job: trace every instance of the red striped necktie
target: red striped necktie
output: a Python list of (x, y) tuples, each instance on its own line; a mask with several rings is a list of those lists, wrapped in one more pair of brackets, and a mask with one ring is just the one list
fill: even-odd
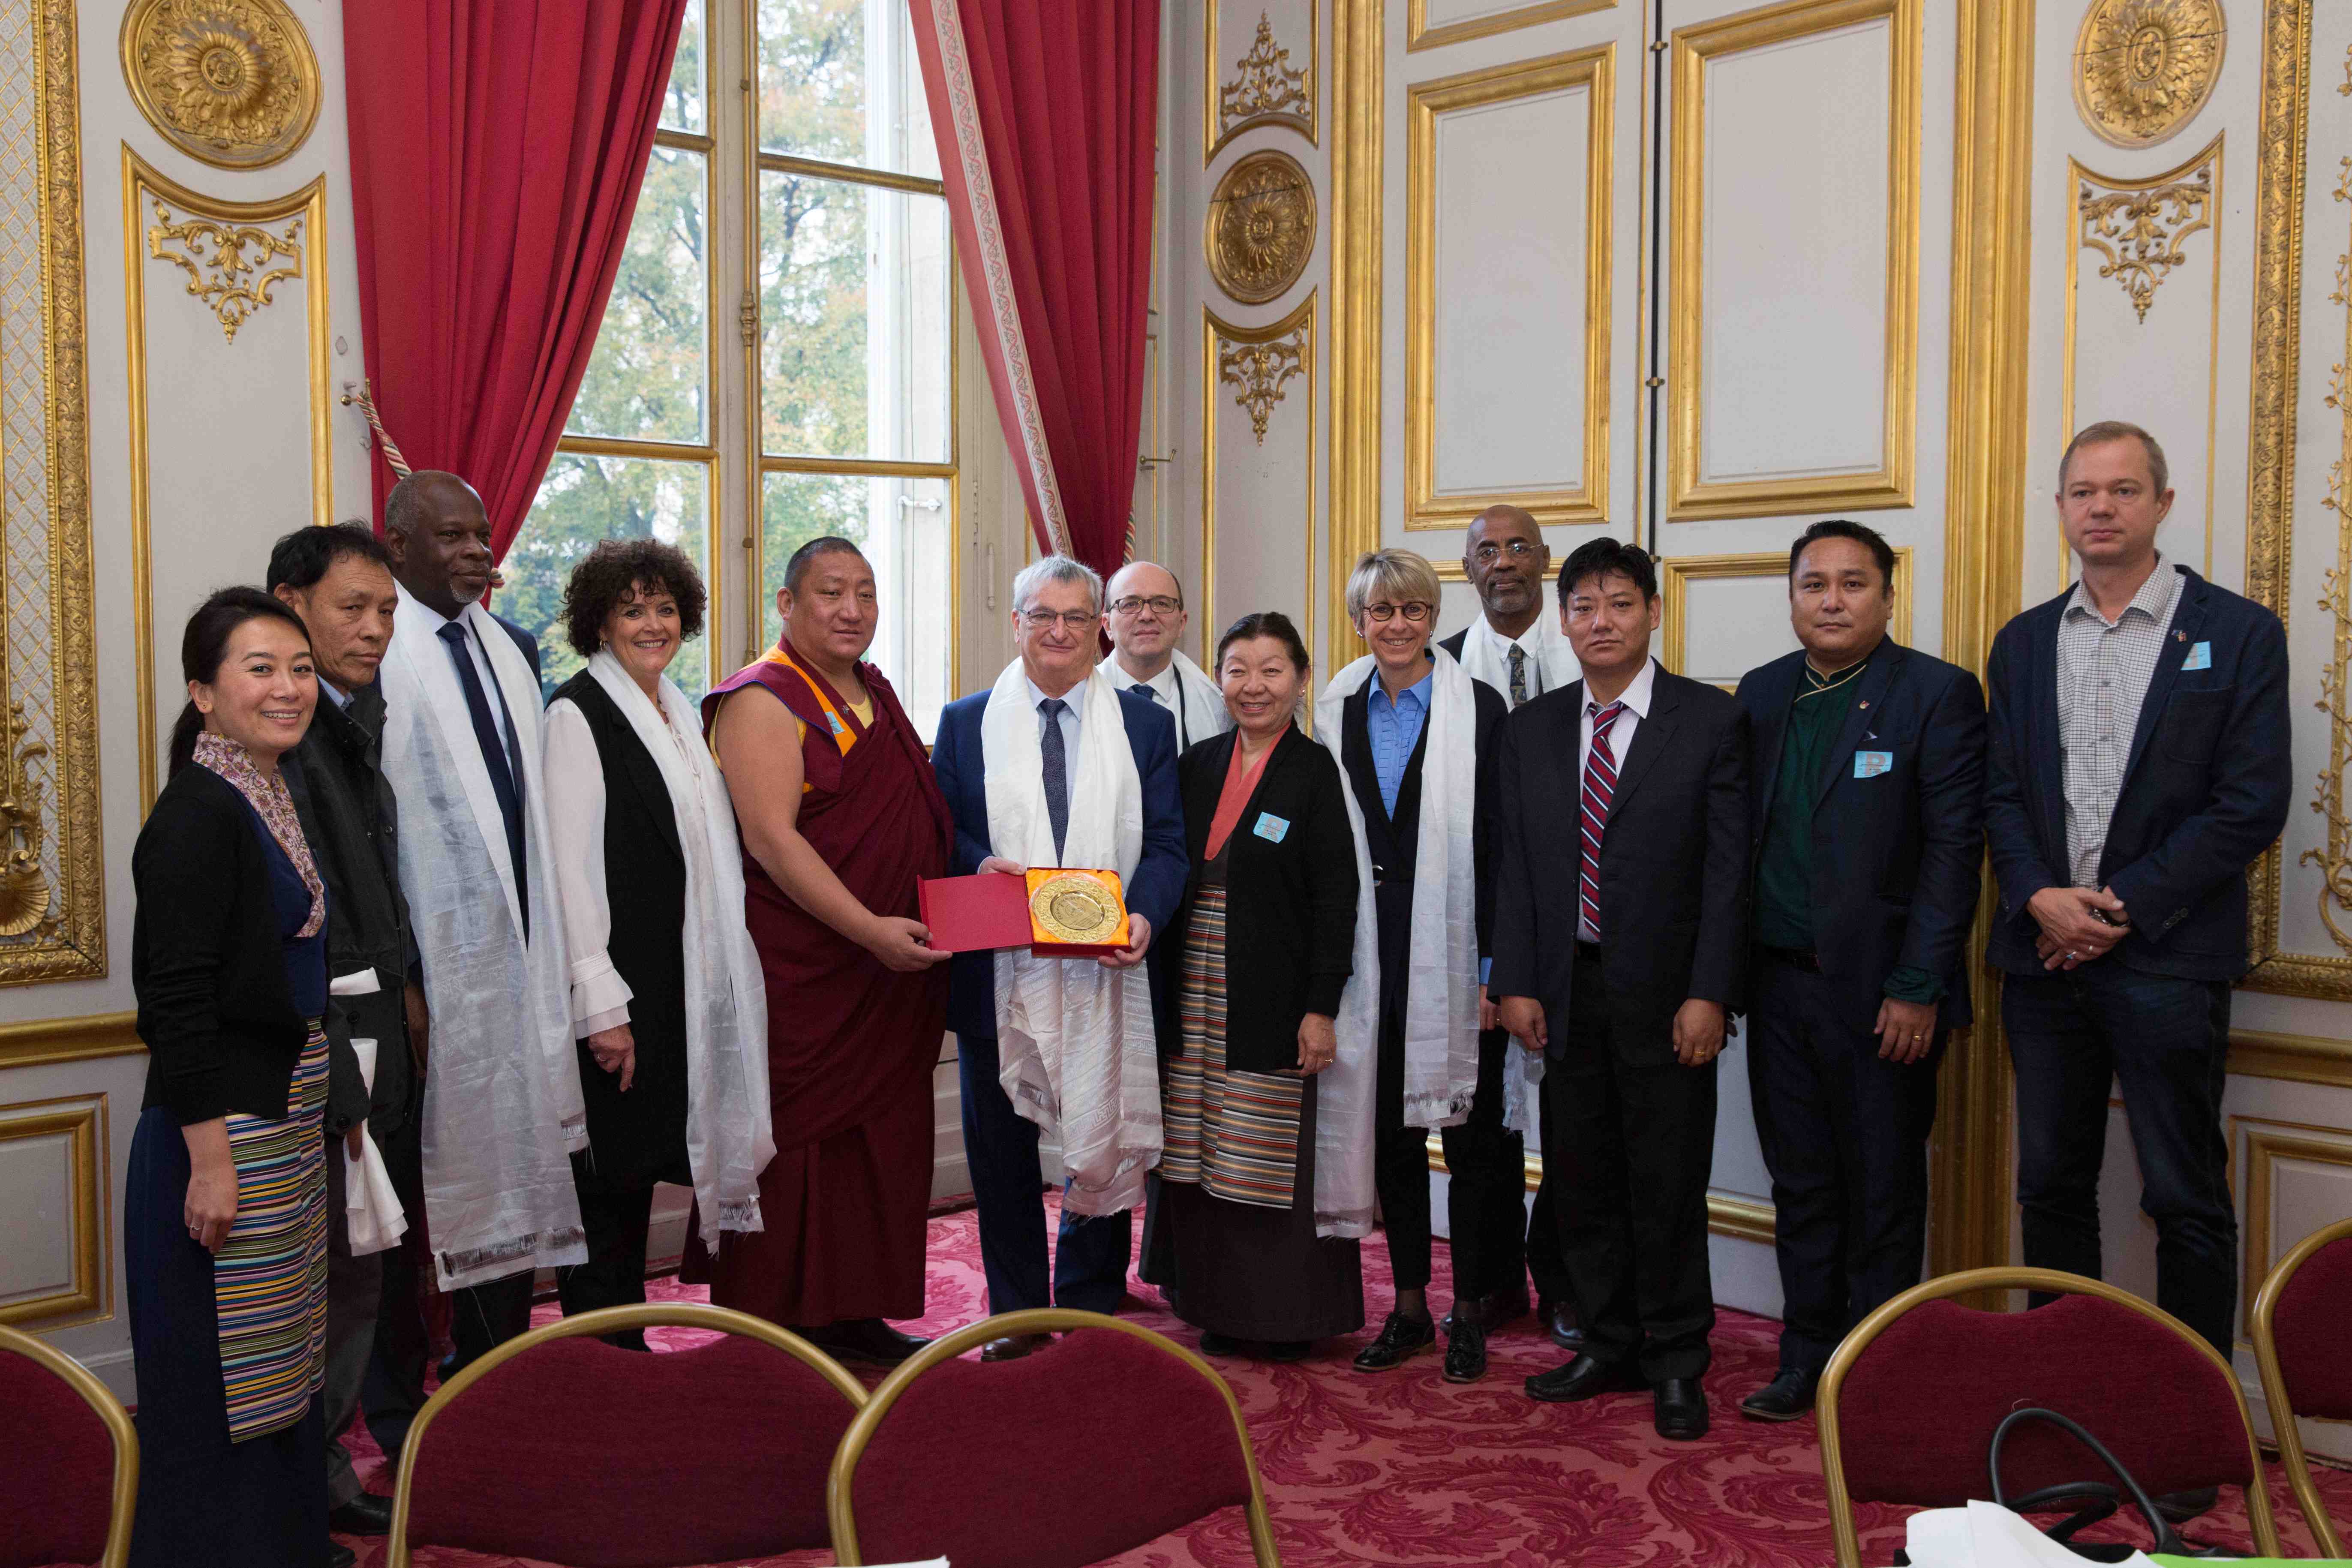
[(1626, 706), (1621, 700), (1603, 706), (1588, 701), (1587, 711), (1592, 720), (1592, 738), (1583, 773), (1581, 797), (1581, 847), (1580, 875), (1580, 895), (1582, 923), (1598, 936), (1601, 930), (1598, 897), (1598, 868), (1601, 842), (1618, 777), (1617, 763), (1608, 734)]

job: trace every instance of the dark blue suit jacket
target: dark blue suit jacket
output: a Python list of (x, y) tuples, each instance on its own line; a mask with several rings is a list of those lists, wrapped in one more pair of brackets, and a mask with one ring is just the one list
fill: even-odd
[[(1839, 1010), (1853, 1029), (1871, 1032), (1892, 971), (1906, 964), (1944, 979), (1937, 1028), (1963, 1027), (1973, 1018), (1965, 952), (1978, 901), (1983, 822), (1985, 710), (1981, 686), (1968, 670), (1888, 640), (1844, 699), (1846, 713), (1820, 782), (1812, 816), (1811, 918), (1822, 973), (1837, 990)], [(1750, 871), (1759, 857), (1771, 812), (1788, 722), (1807, 657), (1801, 649), (1748, 673), (1737, 689), (1752, 725)], [(1854, 758), (1863, 751), (1892, 753), (1886, 772), (1857, 778)]]
[[(1189, 858), (1178, 776), (1175, 729), (1170, 711), (1129, 692), (1120, 691), (1121, 717), (1140, 781), (1144, 820), (1142, 849), (1138, 866), (1123, 889), (1128, 910), (1148, 921), (1155, 945), (1172, 921), (1187, 883)], [(935, 772), (954, 823), (953, 872), (972, 875), (992, 849), (984, 789), (982, 720), (990, 694), (984, 691), (950, 702), (941, 711), (932, 753)], [(993, 953), (976, 951), (951, 959), (948, 1028), (959, 1034), (992, 1039), (996, 1033), (993, 1005)]]
[[(2097, 877), (2125, 905), (2132, 930), (2108, 956), (2129, 968), (2195, 979), (2235, 979), (2247, 969), (2247, 866), (2279, 837), (2293, 795), (2286, 645), (2283, 625), (2272, 612), (2177, 566), (2185, 580), (2165, 647), (2141, 709)], [(2041, 973), (2028, 900), (2042, 889), (2069, 884), (2062, 745), (2056, 695), (2056, 633), (2071, 590), (2011, 619), (1996, 638), (1987, 668), (1990, 709), (1987, 827), (2001, 900), (1987, 958), (2010, 973)], [(2183, 669), (2192, 657), (2207, 661), (2206, 668)]]

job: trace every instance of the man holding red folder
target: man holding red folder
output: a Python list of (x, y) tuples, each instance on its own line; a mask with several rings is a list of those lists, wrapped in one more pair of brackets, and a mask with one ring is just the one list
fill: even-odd
[[(1143, 1173), (1159, 1157), (1157, 1056), (1146, 952), (1179, 904), (1190, 867), (1177, 781), (1175, 729), (1168, 711), (1116, 687), (1095, 668), (1103, 601), (1100, 577), (1080, 563), (1055, 555), (1031, 564), (1013, 581), (1013, 627), (1019, 656), (991, 689), (944, 708), (931, 759), (954, 824), (952, 857), (956, 873), (1024, 873), (1033, 866), (1116, 871), (1129, 923), (1130, 945), (1098, 958), (1055, 958), (1015, 950), (962, 952), (952, 962), (948, 1023), (959, 1035), (963, 1121), (992, 1312), (1057, 1305), (1115, 1313), (1124, 1296), (1133, 1206), (1141, 1201)], [(1069, 1180), (1049, 1288), (1038, 1142), (1044, 1124), (1057, 1131)], [(1007, 1338), (985, 1348), (983, 1360), (1027, 1354), (1039, 1342)], [(940, 945), (963, 946), (939, 931)]]

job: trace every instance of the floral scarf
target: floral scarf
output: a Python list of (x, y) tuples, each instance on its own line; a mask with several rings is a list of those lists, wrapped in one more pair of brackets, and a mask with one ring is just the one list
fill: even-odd
[(325, 908), (323, 887), (282, 774), (265, 778), (244, 746), (208, 730), (196, 736), (192, 759), (226, 781), (243, 795), (291, 862), (311, 897), (309, 915), (296, 938), (306, 939), (316, 935), (323, 925)]

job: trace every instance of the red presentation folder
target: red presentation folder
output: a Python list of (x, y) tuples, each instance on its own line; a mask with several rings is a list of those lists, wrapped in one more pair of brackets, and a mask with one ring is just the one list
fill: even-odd
[(1025, 879), (995, 871), (970, 876), (919, 880), (919, 909), (933, 948), (955, 952), (1029, 947), (1034, 940)]

